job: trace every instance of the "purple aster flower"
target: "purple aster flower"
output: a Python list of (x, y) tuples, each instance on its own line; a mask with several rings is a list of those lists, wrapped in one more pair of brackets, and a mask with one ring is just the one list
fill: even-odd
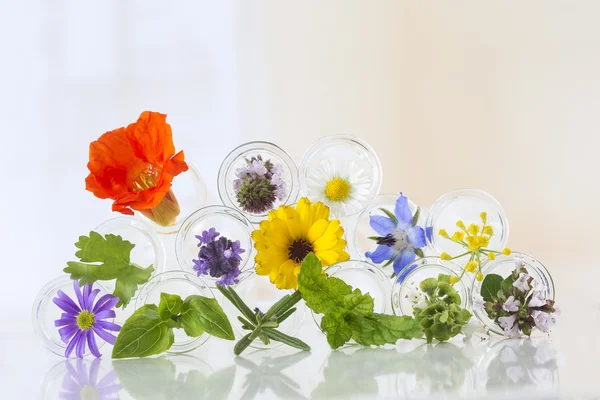
[(422, 227), (413, 224), (413, 216), (408, 204), (408, 199), (401, 193), (396, 202), (394, 214), (389, 213), (389, 216), (370, 216), (370, 225), (376, 232), (379, 236), (371, 238), (377, 241), (378, 247), (372, 252), (366, 252), (365, 255), (375, 263), (379, 264), (387, 260), (393, 262), (393, 267), (395, 274), (400, 276), (402, 271), (409, 265), (415, 261), (417, 254), (422, 258), (422, 248), (426, 246), (425, 232)]
[(59, 319), (55, 321), (55, 327), (61, 327), (58, 331), (63, 342), (67, 344), (64, 356), (68, 358), (74, 349), (78, 358), (82, 358), (85, 352), (87, 342), (91, 352), (96, 357), (101, 357), (94, 334), (98, 335), (102, 339), (111, 344), (115, 343), (116, 337), (107, 331), (120, 331), (120, 326), (104, 320), (116, 317), (114, 307), (120, 299), (110, 294), (104, 295), (94, 304), (96, 298), (100, 290), (96, 289), (92, 290), (92, 285), (87, 284), (83, 286), (83, 293), (76, 280), (73, 284), (78, 304), (63, 292), (58, 290), (57, 297), (53, 298), (53, 302), (64, 311)]
[[(196, 236), (200, 241), (200, 248), (197, 260), (192, 260), (195, 265), (193, 269), (197, 272), (198, 276), (203, 275), (209, 275), (215, 278), (220, 278), (217, 283), (224, 286), (231, 285), (238, 282), (237, 278), (241, 273), (239, 266), (242, 260), (241, 254), (246, 250), (242, 249), (239, 241), (232, 241), (225, 237), (219, 235), (215, 228), (211, 228), (208, 232), (204, 231), (201, 236)], [(216, 236), (209, 235), (209, 232), (216, 232)], [(210, 236), (210, 240), (206, 241), (203, 239)]]
[(119, 399), (118, 392), (123, 388), (116, 381), (116, 375), (114, 370), (105, 375), (101, 380), (99, 376), (101, 360), (97, 358), (92, 361), (89, 372), (83, 359), (78, 359), (74, 368), (70, 360), (65, 361), (66, 368), (68, 372), (64, 379), (59, 397), (66, 400), (77, 400), (85, 398), (91, 398), (101, 400)]

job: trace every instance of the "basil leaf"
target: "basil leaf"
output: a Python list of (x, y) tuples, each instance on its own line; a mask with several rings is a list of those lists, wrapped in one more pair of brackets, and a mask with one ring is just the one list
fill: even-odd
[(186, 298), (183, 304), (182, 313), (182, 324), (185, 331), (188, 336), (195, 337), (199, 336), (204, 332), (217, 337), (228, 340), (233, 340), (235, 339), (231, 325), (226, 315), (221, 307), (215, 299), (197, 295), (193, 295)]
[(484, 279), (482, 283), (481, 290), (481, 295), (484, 301), (488, 302), (492, 301), (492, 297), (496, 297), (498, 292), (501, 288), (503, 282), (503, 278), (499, 275), (495, 274), (487, 274)]
[(112, 357), (116, 359), (132, 357), (143, 357), (161, 353), (169, 349), (172, 345), (174, 341), (174, 337), (173, 330), (167, 326), (166, 322), (161, 319), (156, 305), (150, 304), (142, 307), (134, 312), (127, 320), (120, 330), (113, 348)]
[(158, 307), (158, 313), (162, 320), (167, 320), (176, 316), (181, 312), (182, 308), (183, 302), (180, 296), (171, 294), (161, 293), (160, 296), (160, 301)]

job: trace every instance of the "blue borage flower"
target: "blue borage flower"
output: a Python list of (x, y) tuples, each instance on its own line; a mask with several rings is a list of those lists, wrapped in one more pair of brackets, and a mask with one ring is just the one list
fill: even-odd
[(424, 257), (423, 251), (420, 249), (426, 246), (425, 232), (422, 227), (416, 225), (419, 214), (419, 210), (413, 215), (409, 207), (407, 198), (401, 193), (395, 204), (395, 209), (393, 215), (389, 210), (381, 209), (387, 216), (370, 216), (370, 225), (379, 236), (371, 237), (378, 245), (374, 252), (366, 252), (365, 256), (373, 262), (378, 264), (387, 260), (386, 266), (393, 262), (394, 276), (398, 276), (399, 281), (404, 280), (409, 273), (416, 268), (416, 265), (411, 265), (416, 259)]
[(240, 241), (232, 241), (227, 238), (220, 235), (215, 228), (211, 228), (207, 231), (203, 231), (201, 235), (197, 235), (199, 251), (198, 260), (192, 260), (195, 265), (193, 269), (197, 272), (198, 276), (203, 275), (209, 275), (216, 278), (221, 278), (216, 283), (224, 286), (231, 285), (238, 282), (237, 278), (241, 272), (239, 268), (242, 259), (240, 255), (246, 251), (241, 248)]

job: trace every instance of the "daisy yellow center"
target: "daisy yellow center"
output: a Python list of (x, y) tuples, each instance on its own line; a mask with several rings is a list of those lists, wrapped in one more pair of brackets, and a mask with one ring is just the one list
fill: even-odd
[(132, 182), (132, 190), (136, 192), (145, 190), (156, 186), (160, 176), (162, 168), (152, 165), (153, 164), (148, 164), (145, 170), (140, 173)]
[(77, 316), (76, 322), (78, 327), (82, 330), (89, 330), (93, 325), (95, 321), (94, 315), (88, 311), (84, 311), (86, 310), (80, 312)]
[(332, 201), (341, 201), (345, 200), (348, 196), (350, 192), (350, 186), (349, 182), (341, 178), (338, 177), (333, 179), (328, 182), (325, 188), (325, 193), (327, 198)]
[(288, 257), (292, 260), (297, 263), (301, 263), (304, 259), (313, 249), (312, 245), (305, 239), (296, 239), (289, 245), (288, 250)]

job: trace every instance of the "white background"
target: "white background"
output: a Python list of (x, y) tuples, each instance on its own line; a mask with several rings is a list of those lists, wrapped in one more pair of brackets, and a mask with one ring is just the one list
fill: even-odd
[[(600, 308), (597, 300), (599, 216), (598, 207), (600, 68), (599, 2), (462, 2), (442, 3), (390, 1), (311, 1), (295, 2), (222, 0), (218, 2), (151, 2), (143, 1), (69, 2), (3, 2), (0, 12), (0, 119), (1, 237), (3, 285), (1, 289), (0, 376), (14, 397), (33, 398), (46, 371), (58, 359), (44, 353), (30, 330), (29, 313), (35, 295), (46, 282), (60, 274), (65, 262), (73, 257), (75, 239), (111, 216), (109, 202), (100, 200), (84, 190), (88, 144), (104, 132), (136, 120), (142, 110), (167, 112), (177, 146), (199, 167), (212, 195), (216, 198), (216, 171), (230, 149), (249, 140), (273, 140), (298, 160), (306, 147), (319, 137), (336, 133), (352, 133), (368, 141), (379, 155), (384, 169), (383, 193), (406, 192), (415, 202), (427, 206), (445, 191), (460, 187), (477, 187), (492, 193), (503, 205), (511, 224), (510, 247), (533, 254), (547, 264), (555, 279), (563, 316), (555, 338), (561, 357), (561, 381), (564, 389), (594, 393), (599, 340), (586, 332), (599, 324)], [(302, 364), (318, 369), (327, 353), (319, 353)]]

